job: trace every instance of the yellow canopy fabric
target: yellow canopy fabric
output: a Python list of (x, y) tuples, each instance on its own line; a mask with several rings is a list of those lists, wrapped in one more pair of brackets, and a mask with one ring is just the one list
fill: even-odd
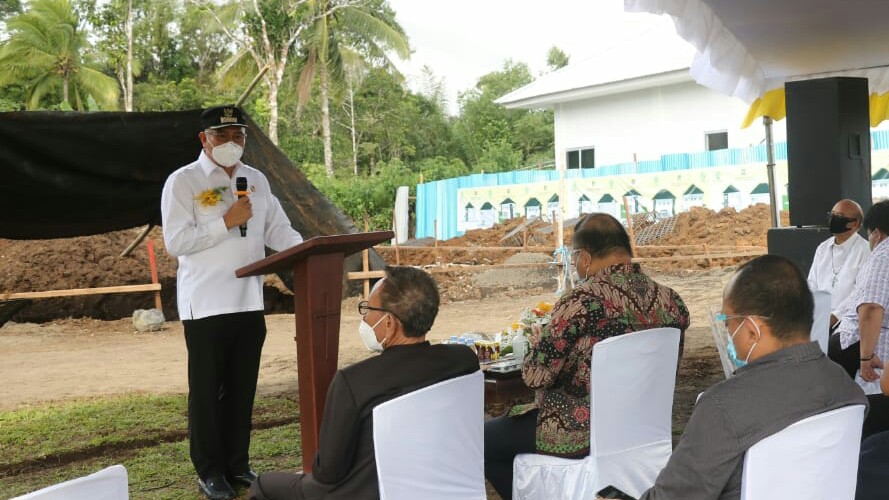
[[(757, 118), (764, 116), (768, 116), (775, 120), (782, 120), (786, 115), (784, 88), (777, 88), (768, 91), (760, 98), (756, 99), (751, 105), (743, 122), (741, 128), (746, 128), (752, 124)], [(870, 126), (875, 127), (885, 120), (889, 118), (889, 92), (881, 94), (871, 94), (869, 99), (870, 121)]]

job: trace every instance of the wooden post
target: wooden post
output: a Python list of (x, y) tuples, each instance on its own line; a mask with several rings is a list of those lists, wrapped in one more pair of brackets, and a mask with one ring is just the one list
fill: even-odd
[[(396, 265), (400, 265), (400, 261), (399, 244), (398, 240), (399, 238), (396, 222), (395, 215), (395, 208), (393, 208), (393, 232), (395, 236), (393, 240), (395, 249), (396, 261)], [(364, 230), (367, 231), (367, 228)]]
[(632, 253), (632, 257), (635, 257), (636, 253), (636, 245), (633, 226), (632, 215), (629, 209), (628, 197), (624, 195), (623, 199), (626, 217), (627, 219), (627, 227)]
[[(369, 249), (363, 249), (362, 252), (362, 271), (366, 274), (369, 270)], [(365, 300), (368, 300), (370, 291), (369, 282), (369, 278), (363, 278), (363, 295)], [(365, 211), (364, 216), (364, 231), (369, 233), (369, 221), (367, 213)]]
[(438, 223), (437, 218), (434, 222), (434, 247), (433, 254), (436, 262), (440, 264), (440, 254), (438, 251)]
[(560, 241), (560, 236), (559, 225), (557, 220), (553, 220), (553, 231), (555, 239), (555, 247), (558, 248), (563, 244), (561, 240)]
[[(149, 260), (152, 284), (159, 284), (158, 272), (153, 240), (149, 238), (146, 242)], [(154, 292), (155, 308), (162, 311), (162, 303), (160, 289)]]

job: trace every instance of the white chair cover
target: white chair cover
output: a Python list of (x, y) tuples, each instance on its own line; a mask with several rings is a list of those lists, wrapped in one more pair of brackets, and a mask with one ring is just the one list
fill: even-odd
[(591, 499), (599, 489), (610, 484), (633, 496), (638, 496), (652, 485), (658, 473), (665, 465), (672, 451), (671, 414), (676, 377), (680, 331), (674, 328), (659, 328), (613, 337), (599, 342), (593, 348), (591, 372), (591, 454), (586, 458), (573, 460), (533, 454), (519, 454), (514, 461), (513, 497), (517, 499)]
[(830, 325), (831, 304), (832, 296), (830, 292), (826, 291), (813, 291), (814, 305), (814, 312), (813, 323), (810, 335), (810, 340), (818, 342), (823, 352), (827, 355), (828, 349), (828, 341)]
[(728, 355), (727, 347), (728, 337), (728, 333), (723, 322), (716, 319), (718, 313), (718, 308), (710, 307), (708, 316), (711, 326), (711, 332), (719, 357), (724, 373), (726, 379), (732, 378), (735, 368), (731, 360)]
[(483, 374), (479, 371), (439, 383), (404, 395), (379, 405), (373, 411), (373, 428), (376, 463), (381, 500), (424, 499), (484, 500), (486, 496), (483, 447), (484, 413)]
[(50, 486), (40, 490), (12, 499), (13, 500), (128, 500), (128, 478), (126, 468), (122, 465), (114, 465), (90, 475)]
[(746, 453), (743, 468), (741, 500), (780, 500), (795, 499), (818, 500), (853, 500), (855, 495), (860, 443), (864, 413), (864, 405), (853, 405), (822, 413), (802, 420), (752, 446)]

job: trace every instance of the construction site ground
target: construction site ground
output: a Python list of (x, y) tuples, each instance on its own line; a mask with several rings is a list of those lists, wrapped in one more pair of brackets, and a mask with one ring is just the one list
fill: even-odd
[[(149, 236), (156, 244), (159, 274), (167, 322), (163, 331), (148, 333), (136, 332), (130, 318), (134, 310), (153, 307), (152, 293), (116, 294), (36, 300), (0, 329), (0, 410), (9, 410), (61, 401), (127, 393), (186, 393), (186, 354), (181, 323), (175, 320), (175, 260), (164, 252), (161, 232), (155, 228)], [(429, 338), (434, 341), (465, 332), (493, 333), (507, 328), (523, 310), (543, 300), (555, 301), (556, 270), (550, 263), (555, 242), (554, 230), (548, 223), (517, 220), (486, 230), (472, 231), (455, 240), (412, 242), (397, 250), (391, 246), (376, 248), (387, 262), (423, 266), (440, 284), (444, 303)], [(692, 318), (675, 390), (674, 428), (681, 430), (688, 418), (696, 395), (723, 377), (706, 319), (710, 308), (719, 307), (722, 290), (735, 265), (751, 257), (724, 257), (764, 246), (769, 220), (768, 207), (758, 206), (736, 213), (730, 209), (717, 213), (700, 208), (676, 217), (670, 230), (650, 244), (636, 247), (644, 269), (661, 282), (676, 289), (688, 305)], [(88, 237), (32, 241), (0, 240), (0, 293), (143, 284), (151, 280), (144, 243), (129, 256), (122, 258), (117, 255), (140, 231), (136, 229)], [(268, 277), (266, 291), (268, 335), (262, 358), (259, 386), (260, 394), (282, 394), (296, 398), (297, 383), (292, 296), (276, 277)], [(358, 296), (343, 300), (339, 358), (341, 367), (369, 357), (357, 334), (359, 318), (356, 309)], [(644, 258), (707, 254), (706, 244), (712, 258), (648, 261)], [(644, 235), (644, 221), (636, 228)], [(570, 241), (571, 227), (564, 236)]]

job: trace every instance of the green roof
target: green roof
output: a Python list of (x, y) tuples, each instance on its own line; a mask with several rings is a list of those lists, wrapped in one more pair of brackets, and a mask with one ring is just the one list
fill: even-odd
[(584, 193), (579, 199), (579, 201), (591, 201), (589, 197), (587, 197)]
[(661, 189), (661, 190), (657, 192), (653, 198), (655, 200), (664, 200), (668, 199), (675, 200), (676, 198), (670, 191), (665, 189)]
[(598, 201), (598, 203), (611, 203), (615, 202), (615, 199), (609, 194), (604, 194)]
[(539, 207), (542, 205), (541, 204), (537, 198), (533, 197), (526, 202), (524, 206), (527, 207)]
[(692, 195), (704, 194), (702, 190), (695, 185), (693, 183), (683, 194), (683, 196)]
[(767, 194), (770, 192), (769, 187), (767, 183), (759, 183), (751, 192), (751, 194)]
[(470, 202), (464, 207), (467, 209), (469, 209), (474, 208), (473, 204)]
[(889, 179), (889, 170), (888, 172), (886, 168), (882, 168), (876, 172), (872, 177), (872, 180), (885, 180)]
[(723, 195), (724, 194), (738, 193), (740, 191), (732, 185), (730, 185), (723, 191)]
[(548, 201), (550, 203), (558, 202), (559, 201), (559, 197), (557, 194), (553, 194)]
[(635, 189), (631, 189), (631, 190), (625, 193), (624, 196), (641, 196), (641, 194), (637, 191)]
[(481, 210), (490, 210), (494, 208), (492, 204), (488, 202), (486, 202), (482, 205)]
[(515, 204), (515, 203), (511, 198), (507, 198), (501, 202), (501, 205), (510, 204)]

